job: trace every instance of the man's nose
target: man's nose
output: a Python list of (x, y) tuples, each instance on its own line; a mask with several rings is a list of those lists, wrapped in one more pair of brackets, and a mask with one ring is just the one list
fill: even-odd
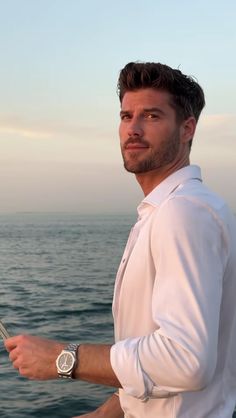
[(144, 134), (143, 128), (141, 123), (138, 119), (134, 118), (130, 121), (128, 129), (128, 135), (131, 136), (138, 136), (142, 137)]

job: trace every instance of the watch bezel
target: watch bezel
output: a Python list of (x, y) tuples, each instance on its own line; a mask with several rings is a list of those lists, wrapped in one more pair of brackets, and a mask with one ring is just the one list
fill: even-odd
[[(73, 372), (76, 366), (78, 361), (77, 356), (77, 352), (79, 345), (77, 344), (69, 344), (69, 346), (62, 350), (60, 354), (58, 356), (56, 360), (56, 364), (57, 372), (59, 377), (72, 378), (73, 380)], [(72, 363), (71, 367), (66, 370), (61, 369), (60, 364), (59, 365), (62, 356), (66, 354), (69, 354), (72, 359)]]
[[(57, 368), (60, 373), (61, 374), (65, 373), (69, 373), (72, 369), (73, 370), (75, 363), (75, 354), (68, 350), (63, 350), (58, 357), (56, 361)], [(70, 356), (72, 360), (72, 363), (70, 367), (66, 369), (62, 369), (59, 363), (61, 359), (65, 354)]]

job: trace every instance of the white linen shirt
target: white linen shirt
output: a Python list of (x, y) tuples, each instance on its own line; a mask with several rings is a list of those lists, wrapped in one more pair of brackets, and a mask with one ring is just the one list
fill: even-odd
[(230, 213), (224, 201), (206, 188), (202, 183), (200, 169), (196, 166), (187, 166), (172, 174), (161, 183), (144, 199), (138, 208), (139, 219), (131, 231), (117, 275), (114, 293), (113, 310), (116, 343), (111, 347), (111, 361), (112, 367), (122, 385), (120, 392), (120, 402), (125, 414), (125, 418), (231, 418), (236, 401), (236, 224), (234, 215)]

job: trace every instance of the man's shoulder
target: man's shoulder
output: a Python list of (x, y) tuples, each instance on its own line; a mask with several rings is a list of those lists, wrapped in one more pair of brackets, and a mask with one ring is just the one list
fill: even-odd
[(226, 207), (227, 205), (223, 198), (209, 188), (203, 183), (199, 181), (192, 180), (187, 182), (183, 184), (179, 187), (174, 190), (163, 203), (164, 204), (168, 202), (172, 205), (180, 208), (185, 207), (191, 209), (205, 208), (207, 210), (220, 211)]
[(224, 199), (223, 199), (200, 182), (196, 182), (196, 186), (192, 182), (188, 182), (175, 190), (158, 206), (154, 210), (152, 218), (154, 222), (160, 225), (164, 225), (170, 227), (174, 224), (177, 223), (184, 225), (204, 223), (215, 222), (222, 225), (226, 223), (228, 218), (233, 216)]

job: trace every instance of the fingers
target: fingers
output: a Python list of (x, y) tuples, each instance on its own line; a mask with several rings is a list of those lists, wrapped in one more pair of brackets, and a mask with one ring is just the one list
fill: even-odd
[(16, 347), (18, 343), (19, 336), (15, 337), (11, 337), (5, 340), (4, 343), (6, 350), (9, 352), (15, 348), (16, 348)]
[(17, 346), (18, 345), (13, 342), (9, 342), (9, 344), (7, 344), (7, 350), (9, 353), (9, 359), (11, 360), (12, 364), (15, 369), (19, 369), (20, 367), (20, 362), (21, 358), (19, 350)]
[(27, 366), (25, 369), (26, 360), (25, 362), (25, 357), (27, 357), (28, 350), (27, 349), (27, 345), (29, 342), (31, 337), (29, 336), (23, 335), (19, 335), (6, 339), (4, 343), (7, 351), (9, 352), (9, 359), (11, 360), (13, 367), (19, 371), (22, 376), (27, 377), (28, 377)]
[(4, 341), (5, 347), (8, 352), (10, 352), (18, 346), (20, 346), (24, 345), (29, 341), (31, 337), (26, 335), (19, 335), (17, 336), (11, 337), (7, 339)]

